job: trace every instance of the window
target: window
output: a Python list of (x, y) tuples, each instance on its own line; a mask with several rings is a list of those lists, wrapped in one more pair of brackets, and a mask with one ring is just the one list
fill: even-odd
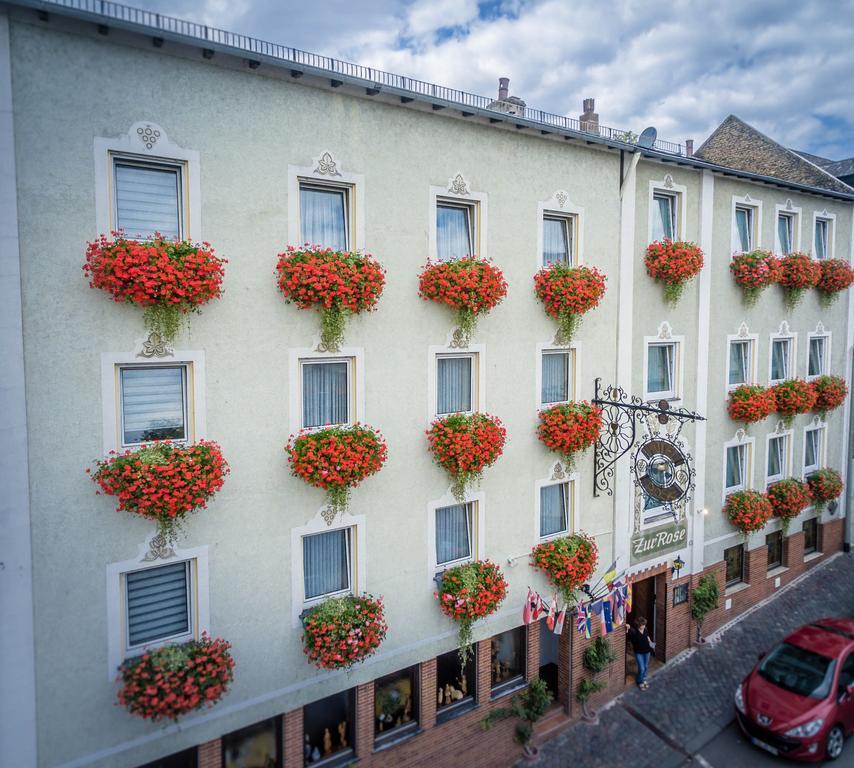
[(808, 367), (807, 372), (808, 378), (821, 376), (827, 374), (827, 358), (828, 336), (811, 336), (809, 339), (808, 362)]
[(754, 209), (749, 206), (739, 206), (737, 205), (735, 209), (735, 222), (739, 248), (743, 252), (748, 252), (753, 249), (754, 215)]
[(574, 393), (574, 352), (570, 350), (552, 350), (541, 352), (541, 405), (547, 406), (559, 403), (566, 403), (573, 399)]
[(310, 182), (300, 179), (299, 184), (300, 228), (300, 239), (303, 244), (316, 245), (341, 251), (347, 251), (350, 247), (350, 208), (351, 188), (347, 186), (337, 186)]
[(438, 199), (436, 205), (436, 247), (438, 260), (443, 261), (477, 254), (477, 204), (460, 202)]
[(727, 587), (734, 585), (743, 581), (744, 569), (744, 546), (740, 544), (724, 550), (725, 572), (725, 583)]
[(187, 428), (187, 365), (173, 366), (123, 366), (119, 367), (120, 389), (121, 437), (123, 447), (156, 440), (167, 440), (184, 441), (188, 439)]
[(806, 475), (816, 471), (823, 465), (823, 433), (824, 435), (823, 427), (805, 429), (804, 459), (804, 474)]
[(164, 757), (139, 767), (140, 768), (197, 768), (198, 763), (197, 748), (194, 747), (187, 750)]
[(804, 554), (810, 554), (817, 552), (818, 530), (818, 522), (817, 518), (812, 518), (803, 522), (802, 528), (804, 535)]
[(113, 207), (114, 211), (113, 224), (114, 229), (123, 231), (127, 237), (134, 239), (146, 239), (157, 233), (168, 239), (181, 239), (183, 235), (183, 207), (182, 203), (183, 165), (149, 162), (129, 158), (113, 157), (113, 184), (114, 192)]
[(193, 632), (193, 617), (191, 607), (191, 560), (124, 573), (126, 623), (126, 650), (138, 649), (152, 643), (181, 638), (189, 639)]
[(351, 591), (352, 575), (352, 528), (343, 528), (322, 533), (307, 535), (302, 538), (303, 548), (304, 596), (306, 601)]
[(572, 488), (570, 482), (540, 486), (540, 514), (539, 533), (540, 539), (562, 533), (567, 533), (570, 529), (570, 519), (572, 512)]
[(778, 383), (790, 377), (791, 362), (792, 338), (773, 338), (771, 346), (771, 364), (770, 377), (771, 383)]
[(776, 531), (766, 536), (767, 556), (767, 570), (770, 571), (783, 565), (783, 535), (782, 531)]
[(491, 640), (491, 659), (490, 663), (491, 685), (493, 697), (500, 695), (514, 688), (524, 680), (526, 669), (526, 629), (524, 625), (494, 636)]
[(768, 440), (767, 470), (766, 473), (766, 486), (783, 479), (789, 473), (788, 468), (788, 435), (772, 436)]
[(380, 746), (416, 731), (418, 727), (419, 708), (418, 675), (419, 666), (414, 666), (379, 678), (375, 682), (375, 745)]
[[(345, 759), (354, 755), (355, 712), (355, 689), (349, 689), (303, 706), (304, 765), (314, 764), (325, 758)], [(259, 767), (267, 768), (264, 764), (258, 763)]]
[(569, 265), (575, 263), (575, 217), (543, 215), (543, 244), (542, 261), (543, 267), (556, 263)]
[(780, 255), (789, 255), (794, 249), (794, 237), (795, 215), (790, 213), (778, 213), (777, 228), (777, 235), (780, 252)]
[(436, 567), (446, 567), (452, 564), (474, 559), (475, 523), (475, 502), (464, 504), (457, 504), (450, 506), (436, 508), (435, 513)]
[(687, 582), (680, 585), (675, 586), (673, 592), (673, 607), (688, 602), (689, 592), (689, 586)]
[(816, 259), (823, 260), (827, 258), (830, 252), (830, 221), (826, 219), (815, 218), (814, 243), (814, 253)]
[(352, 374), (355, 363), (351, 358), (345, 359), (322, 359), (300, 360), (302, 395), (302, 416), (301, 427), (307, 428), (350, 423), (353, 397)]
[(641, 529), (651, 527), (666, 521), (673, 521), (673, 511), (669, 508), (660, 500), (644, 493), (642, 520)]
[(729, 494), (736, 491), (744, 490), (747, 486), (746, 482), (748, 453), (748, 446), (744, 444), (726, 447), (725, 488), (725, 493)]
[(677, 214), (677, 197), (673, 195), (657, 192), (653, 194), (652, 229), (652, 241), (659, 241), (665, 239), (673, 240), (678, 239)]
[(849, 689), (854, 683), (854, 653), (849, 653), (840, 671), (839, 682), (839, 688)]
[(278, 718), (272, 718), (222, 736), (223, 768), (277, 768), (281, 765), (278, 735), (280, 731), (280, 722)]
[(735, 387), (744, 384), (750, 384), (753, 380), (752, 359), (753, 361), (752, 346), (752, 342), (748, 340), (729, 341), (729, 358), (728, 377), (727, 381), (728, 387)]
[(475, 383), (477, 359), (475, 353), (466, 355), (439, 355), (436, 360), (437, 390), (437, 398), (436, 411), (437, 415), (445, 415), (458, 412), (471, 412), (477, 409)]
[(667, 399), (673, 399), (677, 398), (676, 385), (676, 367), (677, 345), (673, 343), (650, 343), (647, 347), (647, 382), (646, 387), (648, 399), (660, 398)]
[(475, 652), (469, 653), (465, 664), (461, 669), (459, 651), (455, 649), (437, 657), (436, 661), (437, 699), (437, 723), (442, 722), (454, 715), (470, 708), (474, 705), (474, 696), (476, 689), (476, 671)]

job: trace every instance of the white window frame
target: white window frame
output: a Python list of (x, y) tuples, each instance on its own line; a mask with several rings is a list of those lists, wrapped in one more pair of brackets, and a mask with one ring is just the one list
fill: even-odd
[[(768, 380), (770, 385), (778, 384), (785, 380), (795, 378), (797, 373), (796, 369), (797, 353), (797, 334), (788, 330), (788, 325), (785, 321), (781, 324), (779, 332), (770, 334), (769, 347)], [(773, 371), (773, 353), (774, 341), (789, 340), (786, 378), (782, 379), (774, 379), (772, 375)]]
[(821, 211), (814, 211), (812, 219), (812, 245), (811, 254), (813, 258), (818, 259), (815, 235), (816, 231), (816, 225), (819, 220), (826, 221), (828, 233), (827, 252), (825, 260), (834, 258), (836, 233), (836, 213), (830, 213), (825, 209)]
[(446, 186), (429, 186), (428, 225), (428, 260), (438, 262), (437, 243), (437, 206), (440, 201), (455, 205), (464, 205), (472, 208), (472, 236), (474, 255), (484, 259), (488, 257), (487, 249), (488, 197), (487, 193), (471, 191), (468, 182), (461, 172), (452, 177)]
[[(643, 359), (643, 400), (650, 401), (667, 400), (671, 402), (680, 402), (683, 396), (684, 344), (685, 336), (674, 336), (668, 323), (664, 322), (660, 325), (658, 336), (644, 336)], [(661, 345), (664, 344), (675, 344), (674, 361), (674, 373), (673, 378), (674, 390), (666, 392), (649, 392), (648, 387), (648, 353), (650, 345)]]
[[(449, 506), (463, 506), (467, 517), (467, 523), (469, 526), (469, 555), (464, 557), (446, 561), (440, 563), (436, 556), (436, 563), (437, 573), (445, 570), (477, 559), (477, 545), (476, 540), (478, 524), (477, 515), (477, 505), (473, 502), (463, 502), (462, 504), (458, 503)], [(443, 505), (434, 509), (434, 537), (435, 535), (435, 516), (439, 509), (443, 509), (447, 507)]]
[[(428, 347), (427, 418), (428, 425), (441, 416), (437, 413), (438, 395), (438, 366), (437, 361), (439, 357), (460, 357), (469, 356), (473, 357), (472, 372), (472, 410), (466, 413), (486, 412), (486, 389), (484, 373), (486, 369), (486, 348), (484, 344), (470, 345), (464, 348), (456, 349), (451, 346), (450, 340), (447, 346), (432, 346)], [(450, 414), (442, 414), (443, 417)]]
[(779, 238), (778, 222), (781, 214), (787, 215), (793, 217), (792, 230), (792, 252), (801, 251), (801, 236), (802, 208), (793, 206), (791, 199), (788, 199), (785, 204), (775, 204), (774, 231), (774, 253), (779, 256), (784, 256)]
[(141, 443), (125, 446), (123, 442), (120, 379), (120, 369), (128, 367), (186, 366), (185, 402), (187, 437), (181, 444), (192, 444), (206, 438), (205, 367), (205, 354), (203, 350), (175, 350), (169, 345), (154, 346), (150, 343), (149, 338), (138, 339), (134, 350), (126, 353), (101, 353), (101, 372), (103, 447), (105, 456), (112, 451), (135, 450), (147, 444)]
[(148, 120), (133, 123), (127, 133), (116, 137), (94, 137), (94, 143), (96, 231), (108, 235), (115, 229), (115, 201), (114, 166), (116, 160), (125, 160), (140, 164), (176, 166), (181, 174), (180, 224), (182, 239), (203, 241), (201, 225), (200, 152), (181, 147), (170, 140), (161, 126)]
[[(820, 322), (815, 332), (807, 332), (806, 355), (805, 365), (806, 381), (812, 381), (822, 375), (829, 375), (831, 370), (831, 331), (825, 331), (823, 325)], [(809, 374), (809, 365), (810, 349), (812, 340), (819, 338), (824, 339), (824, 346), (823, 369), (821, 373), (813, 375)]]
[(742, 253), (741, 245), (736, 220), (736, 208), (745, 208), (752, 210), (751, 243), (751, 250), (755, 250), (761, 247), (762, 217), (762, 201), (754, 199), (747, 193), (744, 197), (733, 195), (731, 205), (731, 250), (733, 255)]
[[(485, 510), (485, 493), (481, 491), (467, 491), (463, 501), (458, 501), (453, 495), (449, 487), (447, 491), (442, 497), (428, 502), (427, 507), (427, 527), (428, 567), (427, 574), (429, 582), (435, 587), (433, 583), (435, 576), (448, 568), (467, 562), (472, 562), (484, 559), (486, 555)], [(448, 564), (438, 565), (436, 551), (436, 509), (462, 504), (472, 504), (472, 542), (473, 550), (470, 558), (459, 560)]]
[[(578, 399), (580, 376), (579, 370), (580, 364), (580, 344), (575, 341), (566, 346), (559, 346), (552, 343), (545, 343), (537, 344), (535, 363), (535, 376), (536, 390), (535, 395), (537, 411), (563, 403), (569, 402)], [(569, 400), (546, 404), (542, 402), (542, 361), (543, 355), (548, 353), (568, 353), (571, 367), (569, 382)]]
[[(793, 430), (783, 428), (782, 422), (779, 422), (774, 433), (768, 434), (766, 438), (765, 467), (765, 489), (774, 483), (792, 476), (793, 431)], [(785, 465), (780, 476), (772, 476), (768, 475), (768, 458), (770, 451), (770, 446), (771, 440), (782, 438), (786, 440), (785, 447)]]
[[(534, 535), (532, 540), (535, 545), (539, 543), (574, 534), (577, 530), (577, 522), (579, 506), (579, 476), (578, 472), (566, 473), (565, 468), (560, 461), (554, 463), (552, 471), (547, 479), (540, 479), (535, 482), (534, 495)], [(540, 537), (541, 519), (541, 488), (550, 486), (568, 484), (567, 493), (567, 526), (566, 530)]]
[[(827, 446), (827, 438), (828, 432), (826, 423), (816, 416), (810, 424), (804, 427), (803, 434), (802, 469), (801, 475), (803, 480), (812, 473), (826, 466)], [(817, 464), (808, 466), (806, 463), (806, 451), (808, 436), (809, 432), (820, 432), (819, 443), (819, 455)]]
[(649, 181), (648, 204), (648, 230), (647, 243), (653, 242), (654, 195), (667, 195), (675, 198), (674, 203), (676, 207), (674, 217), (677, 231), (673, 233), (675, 242), (686, 238), (687, 217), (686, 213), (687, 187), (674, 183), (672, 176), (668, 174), (661, 180), (653, 180)]
[[(754, 459), (756, 438), (747, 435), (745, 429), (739, 429), (731, 439), (723, 444), (722, 488), (721, 501), (725, 505), (727, 496), (737, 491), (752, 489), (754, 485)], [(727, 450), (732, 447), (745, 447), (745, 459), (744, 482), (741, 486), (728, 489), (726, 484)]]
[(366, 565), (368, 557), (366, 546), (366, 516), (342, 512), (333, 518), (329, 516), (328, 508), (324, 506), (318, 510), (314, 517), (304, 526), (291, 528), (291, 545), (292, 627), (298, 627), (301, 623), (300, 616), (302, 612), (323, 602), (334, 595), (329, 594), (307, 599), (305, 595), (303, 541), (304, 536), (351, 528), (351, 538), (350, 589), (343, 593), (334, 593), (359, 595), (366, 590)]
[(350, 251), (366, 249), (365, 228), (365, 178), (363, 174), (349, 172), (341, 169), (338, 160), (327, 150), (314, 157), (311, 164), (306, 166), (288, 165), (287, 172), (288, 196), (288, 244), (298, 248), (304, 246), (301, 230), (300, 205), (300, 184), (305, 183), (314, 187), (327, 187), (331, 189), (343, 189), (347, 191), (346, 204), (347, 219), (345, 226), (347, 231), (348, 247)]
[(556, 191), (549, 199), (538, 202), (537, 221), (537, 233), (536, 272), (543, 267), (544, 223), (544, 218), (561, 218), (571, 220), (573, 228), (573, 240), (570, 255), (570, 265), (575, 266), (584, 264), (584, 239), (583, 234), (584, 208), (577, 205), (571, 200), (568, 192), (562, 189)]
[[(153, 540), (158, 535), (155, 531), (150, 538), (140, 547), (137, 557), (120, 562), (111, 563), (106, 566), (107, 676), (110, 681), (115, 680), (117, 667), (126, 659), (142, 655), (145, 651), (173, 643), (199, 638), (203, 632), (210, 632), (208, 546), (203, 546), (185, 549), (172, 545), (162, 551)], [(127, 573), (186, 561), (190, 562), (190, 607), (191, 628), (188, 633), (151, 642), (131, 648), (127, 648), (127, 609), (125, 593), (125, 577)]]
[[(363, 347), (343, 347), (336, 352), (319, 351), (319, 335), (316, 346), (307, 348), (288, 348), (289, 370), (289, 408), (288, 421), (290, 434), (297, 434), (302, 428), (302, 366), (304, 362), (348, 362), (348, 378), (349, 420), (345, 426), (367, 421), (365, 413), (365, 389), (364, 385), (365, 357)], [(311, 429), (323, 429), (323, 426)]]
[(757, 372), (758, 344), (759, 334), (755, 333), (749, 333), (746, 324), (742, 324), (737, 334), (727, 336), (725, 375), (724, 379), (725, 389), (728, 392), (742, 385), (729, 383), (730, 373), (730, 348), (733, 343), (745, 342), (749, 344), (749, 364), (748, 379), (744, 384), (751, 385), (757, 383)]

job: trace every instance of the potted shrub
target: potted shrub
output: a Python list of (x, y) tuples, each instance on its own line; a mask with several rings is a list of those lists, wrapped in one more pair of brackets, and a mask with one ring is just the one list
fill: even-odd
[(560, 455), (568, 470), (572, 469), (575, 454), (593, 445), (597, 439), (602, 427), (602, 412), (600, 408), (585, 401), (554, 405), (539, 412), (538, 438), (546, 446)]
[(697, 626), (697, 643), (704, 642), (701, 632), (704, 621), (708, 613), (717, 608), (719, 603), (719, 587), (718, 582), (714, 575), (710, 573), (702, 576), (697, 585), (692, 591), (691, 606), (691, 614)]
[(724, 510), (731, 524), (739, 530), (745, 537), (754, 532), (762, 529), (773, 514), (772, 506), (766, 494), (751, 490), (734, 492), (727, 497)]
[(343, 342), (347, 319), (351, 315), (374, 310), (384, 288), (386, 273), (379, 263), (368, 253), (336, 251), (330, 248), (310, 247), (297, 248), (290, 246), (278, 256), (277, 279), (279, 288), (288, 303), (293, 303), (300, 309), (315, 309), (321, 315), (321, 345), (330, 351), (337, 351)]
[(604, 683), (586, 678), (582, 678), (577, 686), (575, 698), (582, 705), (582, 718), (587, 722), (591, 724), (598, 724), (598, 715), (596, 711), (588, 709), (588, 703), (590, 698), (597, 693), (601, 691), (606, 687)]
[(229, 652), (231, 645), (224, 640), (203, 635), (200, 639), (180, 644), (167, 645), (126, 660), (120, 668), (118, 702), (132, 714), (156, 722), (163, 719), (177, 720), (180, 716), (216, 703), (225, 693), (233, 677), (234, 660)]
[(700, 272), (705, 259), (702, 250), (695, 243), (665, 239), (650, 243), (646, 250), (645, 263), (648, 274), (654, 279), (664, 283), (665, 302), (675, 304), (680, 298), (686, 284)]
[(824, 418), (826, 413), (843, 405), (848, 393), (848, 388), (844, 379), (838, 376), (822, 375), (812, 381), (811, 385), (816, 397), (814, 405), (814, 409)]
[(419, 295), (425, 300), (431, 300), (447, 306), (453, 311), (463, 344), (467, 344), (474, 330), (479, 316), (488, 312), (500, 303), (507, 293), (507, 284), (501, 271), (489, 261), (475, 256), (469, 256), (446, 261), (426, 264), (419, 278)]
[(786, 306), (790, 309), (795, 308), (801, 300), (806, 290), (815, 287), (821, 278), (821, 268), (820, 263), (812, 259), (809, 255), (802, 252), (793, 252), (779, 259), (779, 266), (778, 283), (783, 287)]
[(552, 584), (560, 590), (567, 604), (575, 604), (575, 592), (584, 584), (588, 582), (596, 567), (598, 552), (594, 539), (582, 533), (567, 536), (540, 543), (533, 548), (531, 556), (533, 567), (544, 572)]
[(205, 508), (207, 503), (221, 488), (230, 470), (218, 444), (206, 441), (193, 445), (177, 445), (167, 442), (156, 442), (139, 449), (117, 454), (113, 453), (106, 459), (96, 461), (96, 471), (87, 470), (103, 492), (118, 497), (118, 510), (140, 515), (157, 523), (159, 535), (168, 541), (174, 541), (183, 522), (189, 513)]
[(822, 304), (829, 307), (836, 299), (840, 293), (848, 289), (854, 282), (854, 270), (844, 259), (827, 259), (820, 262), (821, 275), (816, 285)]
[(532, 744), (535, 724), (546, 712), (552, 700), (552, 696), (544, 680), (536, 678), (529, 682), (527, 689), (513, 697), (509, 707), (503, 707), (492, 710), (488, 716), (481, 721), (481, 725), (484, 730), (490, 730), (497, 721), (510, 717), (516, 717), (521, 721), (516, 726), (514, 737), (515, 741), (522, 746), (525, 757), (530, 760), (536, 759), (539, 751)]
[(498, 418), (483, 413), (465, 414), (459, 413), (437, 419), (426, 432), (429, 449), (436, 463), (447, 471), (452, 480), (452, 494), (462, 504), (467, 488), (479, 482), (485, 468), (492, 465), (502, 454), (506, 436), (506, 430)]
[(293, 474), (313, 486), (326, 491), (329, 505), (336, 514), (347, 507), (350, 489), (358, 486), (363, 480), (379, 471), (387, 459), (388, 451), (384, 438), (378, 430), (366, 425), (356, 424), (346, 427), (333, 427), (317, 430), (302, 430), (297, 436), (292, 436), (285, 448)]
[(585, 649), (582, 660), (584, 667), (594, 675), (603, 672), (612, 663), (618, 658), (611, 644), (605, 636), (599, 636)]
[(775, 280), (777, 272), (777, 261), (770, 251), (759, 249), (753, 251), (735, 254), (730, 263), (730, 271), (737, 285), (741, 288), (745, 304), (752, 307), (757, 301), (763, 290)]
[(774, 389), (755, 385), (740, 385), (730, 392), (727, 408), (730, 418), (750, 424), (764, 419), (776, 410), (776, 403)]
[(810, 474), (807, 479), (810, 493), (814, 501), (814, 505), (817, 511), (823, 510), (826, 505), (840, 496), (843, 489), (843, 483), (839, 472), (831, 468), (824, 468), (816, 471)]
[(775, 483), (767, 490), (767, 495), (772, 506), (773, 514), (781, 520), (784, 535), (787, 533), (791, 520), (796, 517), (809, 506), (812, 500), (808, 484), (793, 478), (788, 478)]
[(304, 651), (310, 661), (320, 668), (327, 669), (349, 668), (354, 664), (363, 661), (374, 653), (384, 640), (387, 630), (382, 600), (366, 595), (345, 595), (328, 599), (308, 611), (303, 620), (304, 632), (303, 637)]
[(580, 325), (582, 315), (596, 307), (600, 302), (606, 290), (605, 276), (595, 268), (555, 263), (541, 269), (534, 277), (535, 293), (544, 306), (547, 314), (558, 321), (558, 341), (563, 344), (568, 344)]
[(815, 389), (808, 383), (798, 378), (784, 381), (774, 387), (774, 396), (777, 412), (781, 415), (785, 425), (790, 427), (796, 414), (808, 413), (814, 407), (817, 395)]
[(211, 244), (166, 240), (156, 233), (152, 239), (140, 241), (126, 239), (121, 232), (114, 232), (112, 240), (103, 235), (88, 244), (83, 269), (91, 287), (104, 290), (111, 294), (115, 302), (136, 304), (144, 307), (144, 320), (146, 328), (171, 342), (178, 332), (182, 316), (192, 311), (199, 312), (202, 305), (222, 295), (222, 281), (227, 260), (216, 256)]

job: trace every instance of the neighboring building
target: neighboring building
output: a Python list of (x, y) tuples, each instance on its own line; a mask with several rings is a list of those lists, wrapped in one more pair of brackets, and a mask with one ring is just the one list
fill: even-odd
[(798, 154), (837, 178), (849, 186), (854, 186), (854, 157), (836, 161), (804, 152), (798, 150)]
[[(721, 579), (721, 604), (705, 626), (718, 627), (843, 546), (846, 499), (835, 512), (808, 510), (783, 534), (778, 520), (744, 542), (720, 511), (727, 493), (831, 465), (848, 477), (848, 405), (825, 418), (798, 416), (790, 429), (772, 417), (745, 430), (726, 415), (727, 390), (735, 384), (832, 372), (851, 381), (852, 303), (849, 295), (824, 308), (812, 294), (789, 312), (776, 286), (747, 308), (729, 274), (730, 256), (745, 247), (818, 252), (817, 233), (825, 256), (851, 260), (854, 190), (788, 151), (784, 161), (746, 125), (730, 117), (693, 157), (662, 141), (649, 149), (618, 141), (586, 99), (581, 122), (540, 112), (502, 91), (499, 102), (109, 3), (19, 1), (0, 6), (0, 89), (3, 141), (2, 287), (4, 367), (2, 580), (4, 685), (0, 706), (0, 763), (18, 766), (226, 766), (248, 748), (266, 751), (276, 765), (296, 766), (342, 724), (348, 747), (325, 763), (501, 765), (515, 757), (510, 720), (483, 736), (482, 717), (537, 674), (549, 681), (564, 711), (573, 711), (585, 642), (569, 617), (561, 636), (521, 619), (527, 586), (552, 594), (544, 578), (527, 566), (526, 555), (544, 537), (582, 529), (597, 538), (600, 576), (613, 559), (634, 579), (634, 614), (651, 618), (663, 662), (691, 644), (690, 591), (704, 572)], [(632, 479), (631, 454), (616, 462), (611, 491), (595, 494), (592, 451), (570, 471), (536, 440), (537, 411), (544, 403), (594, 397), (594, 380), (706, 416), (682, 430), (696, 468), (694, 500), (670, 515), (648, 503)], [(152, 228), (212, 244), (228, 259), (224, 297), (206, 307), (170, 349), (146, 348), (140, 313), (90, 289), (80, 271), (86, 242), (118, 226)], [(231, 641), (237, 664), (232, 689), (219, 704), (164, 727), (136, 719), (115, 704), (117, 665), (150, 641), (132, 642), (128, 587), (153, 569), (182, 596), (155, 636), (190, 637), (206, 631)], [(162, 416), (188, 440), (219, 441), (233, 471), (213, 503), (190, 521), (173, 552), (152, 547), (153, 526), (114, 509), (83, 473), (95, 458), (138, 441), (137, 431)], [(319, 350), (317, 316), (284, 304), (273, 279), (277, 253), (308, 238), (300, 217), (300, 198), (323, 193), (342, 221), (325, 232), (345, 247), (370, 250), (387, 268), (387, 286), (375, 314), (351, 319), (342, 351)], [(389, 463), (354, 493), (348, 513), (330, 519), (321, 493), (291, 476), (281, 447), (304, 423), (312, 393), (299, 384), (314, 365), (333, 365), (344, 383), (347, 419), (381, 427), (389, 442)], [(417, 275), (427, 259), (442, 257), (436, 222), (443, 210), (461, 211), (459, 234), (504, 271), (510, 292), (461, 348), (447, 314), (417, 296)], [(318, 672), (304, 658), (299, 614), (326, 593), (349, 590), (384, 596), (390, 630), (376, 656), (346, 672)], [(499, 613), (475, 625), (476, 652), (464, 700), (438, 708), (437, 689), (456, 675), (456, 628), (436, 608), (434, 579), (447, 560), (489, 558), (503, 567), (511, 592)], [(424, 430), (437, 413), (451, 408), (487, 411), (501, 417), (509, 433), (504, 455), (460, 507), (425, 449)], [(568, 347), (555, 342), (555, 327), (533, 295), (532, 276), (550, 258), (595, 265), (608, 275), (608, 292)], [(674, 308), (644, 270), (647, 243), (664, 236), (694, 241), (705, 251), (705, 267)], [(123, 398), (125, 378), (143, 379), (155, 369), (159, 394), (135, 424)], [(394, 696), (411, 696), (410, 721), (386, 728), (375, 707)], [(611, 635), (619, 657), (602, 700), (623, 686), (623, 627)], [(324, 577), (314, 557), (344, 564)], [(507, 662), (495, 677), (493, 646)], [(443, 374), (465, 384), (455, 396)], [(757, 154), (745, 161), (745, 135)]]

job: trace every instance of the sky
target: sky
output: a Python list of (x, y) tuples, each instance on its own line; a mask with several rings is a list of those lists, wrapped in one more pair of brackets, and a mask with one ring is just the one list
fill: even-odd
[(838, 160), (854, 154), (854, 0), (483, 0), (125, 0), (125, 2), (301, 49), (488, 96), (496, 93), (498, 77), (510, 77), (510, 92), (532, 107), (578, 118), (584, 97), (594, 97), (601, 124), (638, 133), (648, 125), (656, 126), (660, 138), (680, 142), (693, 137), (696, 148), (726, 116), (733, 113), (786, 146)]

